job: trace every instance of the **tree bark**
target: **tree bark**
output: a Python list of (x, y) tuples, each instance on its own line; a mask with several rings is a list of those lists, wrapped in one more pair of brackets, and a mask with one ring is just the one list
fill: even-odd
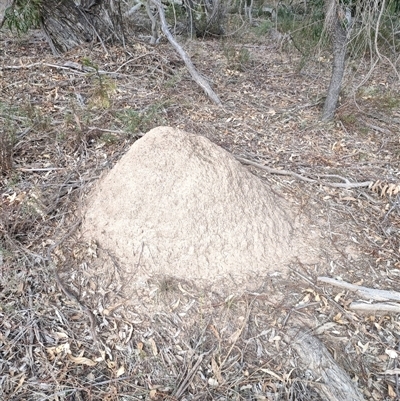
[(330, 31), (332, 37), (333, 53), (333, 65), (331, 78), (329, 87), (324, 105), (322, 116), (322, 121), (328, 121), (333, 119), (336, 109), (342, 83), (345, 67), (345, 62), (346, 56), (348, 32), (352, 23), (349, 23), (347, 30), (344, 25), (344, 20), (340, 17), (339, 13), (344, 14), (342, 10), (335, 0), (327, 0), (327, 30)]
[(124, 43), (124, 36), (120, 4), (119, 0), (43, 0), (41, 3), (41, 11), (42, 27), (49, 41), (52, 48), (53, 52), (58, 53), (66, 51), (85, 42), (99, 41), (104, 44), (106, 42), (115, 42)]

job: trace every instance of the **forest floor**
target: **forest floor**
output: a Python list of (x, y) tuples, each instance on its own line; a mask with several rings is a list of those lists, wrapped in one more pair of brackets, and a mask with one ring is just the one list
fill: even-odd
[[(351, 311), (350, 304), (359, 298), (355, 293), (318, 282), (318, 276), (328, 276), (370, 288), (392, 290), (400, 288), (400, 128), (400, 91), (398, 76), (383, 61), (371, 72), (369, 60), (350, 60), (335, 122), (322, 124), (319, 119), (330, 76), (331, 62), (328, 55), (305, 59), (288, 41), (280, 45), (269, 35), (260, 36), (251, 31), (223, 39), (181, 41), (196, 66), (209, 81), (222, 102), (222, 108), (211, 103), (191, 79), (182, 61), (164, 39), (156, 47), (134, 39), (125, 48), (112, 47), (106, 52), (100, 44), (71, 50), (59, 57), (53, 56), (44, 37), (36, 30), (20, 38), (5, 31), (0, 33), (0, 144), (2, 148), (0, 186), (0, 396), (3, 400), (126, 400), (133, 399), (174, 400), (319, 400), (308, 377), (284, 337), (285, 328), (292, 319), (303, 324), (321, 339), (368, 400), (399, 400), (400, 313)], [(100, 300), (90, 301), (94, 288), (81, 286), (87, 282), (77, 272), (85, 268), (88, 254), (94, 251), (89, 244), (82, 244), (76, 233), (67, 234), (88, 192), (101, 173), (111, 168), (138, 138), (152, 128), (162, 124), (205, 136), (235, 155), (275, 169), (283, 169), (321, 181), (316, 184), (281, 175), (269, 174), (256, 167), (253, 171), (270, 186), (299, 204), (313, 223), (318, 223), (338, 255), (316, 266), (293, 266), (289, 278), (269, 278), (275, 295), (269, 298), (270, 287), (240, 296), (216, 295), (202, 319), (180, 327), (183, 316), (175, 313), (171, 305), (189, 292), (165, 286), (159, 290), (171, 312), (127, 319), (120, 305), (111, 304), (106, 291)], [(93, 347), (91, 320), (82, 308), (62, 292), (53, 273), (50, 252), (67, 285), (92, 309), (102, 347)], [(374, 187), (334, 188), (320, 182), (343, 182), (343, 177), (352, 182), (373, 181)]]

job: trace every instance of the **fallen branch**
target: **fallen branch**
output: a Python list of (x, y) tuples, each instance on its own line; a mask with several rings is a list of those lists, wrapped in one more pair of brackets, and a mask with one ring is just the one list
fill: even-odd
[(302, 367), (310, 372), (314, 380), (308, 381), (308, 385), (314, 388), (317, 393), (325, 400), (336, 401), (360, 401), (364, 400), (362, 395), (346, 372), (338, 365), (321, 341), (307, 332), (303, 332), (296, 329), (290, 329), (288, 332), (288, 338), (285, 338), (300, 357)]
[(58, 170), (65, 170), (65, 168), (58, 168), (54, 167), (48, 168), (23, 168), (20, 167), (16, 168), (16, 170), (24, 172), (46, 172)]
[(102, 70), (97, 70), (93, 67), (87, 66), (82, 65), (82, 64), (70, 61), (66, 61), (63, 65), (59, 65), (55, 64), (39, 62), (30, 64), (22, 65), (8, 65), (0, 67), (0, 71), (4, 70), (17, 69), (15, 70), (22, 69), (28, 69), (39, 66), (42, 66), (59, 69), (73, 71), (84, 74), (87, 73), (97, 73), (101, 75), (107, 75), (115, 77), (121, 76), (122, 77), (126, 76), (126, 74), (115, 72), (110, 72)]
[(365, 121), (364, 120), (364, 124), (368, 127), (379, 132), (386, 134), (391, 134), (393, 133), (389, 130), (385, 128), (382, 128), (378, 126), (371, 124)]
[(250, 165), (268, 172), (272, 174), (291, 176), (292, 177), (303, 181), (336, 188), (341, 188), (348, 189), (355, 188), (368, 187), (373, 184), (373, 181), (369, 181), (352, 183), (346, 178), (335, 175), (334, 177), (342, 179), (346, 183), (336, 183), (328, 182), (317, 179), (306, 177), (294, 172), (287, 170), (283, 170), (275, 169), (265, 166), (261, 164), (241, 157), (235, 156), (237, 160), (244, 164)]
[(317, 281), (326, 283), (337, 287), (347, 289), (356, 292), (358, 296), (364, 299), (370, 300), (381, 301), (400, 301), (400, 293), (395, 291), (374, 289), (369, 288), (352, 284), (327, 277), (318, 277)]
[(349, 309), (356, 311), (363, 312), (373, 313), (378, 312), (387, 312), (400, 313), (400, 305), (398, 304), (384, 303), (378, 303), (370, 304), (362, 302), (353, 302), (349, 305)]
[(221, 105), (221, 101), (212, 89), (209, 84), (204, 78), (200, 76), (188, 55), (175, 39), (169, 30), (167, 24), (164, 11), (163, 6), (159, 1), (155, 0), (151, 0), (153, 4), (157, 7), (161, 23), (161, 27), (162, 31), (167, 38), (170, 43), (180, 55), (193, 79), (204, 91), (209, 98), (217, 105)]

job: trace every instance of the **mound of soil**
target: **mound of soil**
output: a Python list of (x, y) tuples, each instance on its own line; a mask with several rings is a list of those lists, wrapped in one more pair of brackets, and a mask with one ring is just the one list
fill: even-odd
[(83, 228), (85, 237), (93, 239), (120, 259), (135, 279), (145, 278), (159, 274), (188, 279), (213, 279), (229, 275), (244, 275), (251, 272), (285, 271), (289, 262), (294, 258), (306, 259), (310, 245), (296, 226), (296, 213), (290, 204), (271, 191), (269, 187), (227, 152), (204, 137), (187, 133), (173, 128), (160, 127), (152, 130), (134, 144), (109, 173), (103, 177), (88, 199)]

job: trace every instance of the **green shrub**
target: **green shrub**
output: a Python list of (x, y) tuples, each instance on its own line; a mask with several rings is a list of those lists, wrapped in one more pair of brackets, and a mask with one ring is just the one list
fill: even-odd
[(145, 132), (156, 126), (165, 124), (165, 119), (163, 115), (167, 103), (155, 103), (142, 110), (127, 109), (119, 115), (120, 120), (122, 121), (124, 125), (126, 130), (132, 133)]
[(273, 22), (268, 19), (261, 22), (261, 24), (254, 28), (256, 29), (254, 30), (257, 36), (265, 36), (270, 31), (273, 26)]
[(320, 41), (323, 30), (325, 13), (322, 1), (315, 1), (310, 3), (305, 11), (300, 14), (289, 7), (279, 7), (277, 15), (277, 26), (279, 31), (290, 34), (291, 37), (297, 49), (304, 55), (311, 54)]
[(239, 48), (235, 46), (229, 46), (225, 45), (223, 51), (227, 61), (227, 65), (228, 69), (238, 71), (244, 71), (247, 66), (251, 60), (250, 53), (248, 49), (243, 46)]
[(41, 0), (16, 0), (5, 10), (5, 24), (10, 30), (14, 30), (18, 33), (26, 33), (29, 29), (38, 27), (40, 24), (40, 8)]

